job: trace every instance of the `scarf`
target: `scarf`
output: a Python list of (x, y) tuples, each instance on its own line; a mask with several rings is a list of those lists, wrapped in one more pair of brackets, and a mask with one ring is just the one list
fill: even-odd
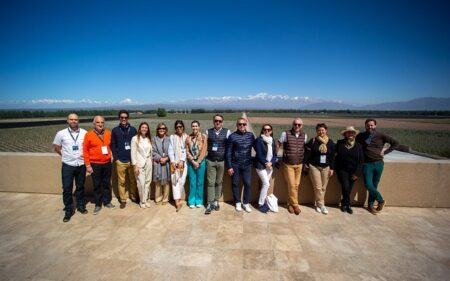
[(261, 137), (263, 140), (267, 145), (267, 153), (266, 158), (267, 162), (271, 162), (273, 155), (273, 148), (272, 150), (273, 138), (270, 136), (268, 137), (263, 134), (262, 133)]
[[(182, 154), (182, 150), (185, 146), (185, 142), (187, 138), (187, 134), (183, 133), (180, 137), (176, 134), (172, 135), (173, 147), (175, 159), (173, 160), (178, 163), (181, 159)], [(174, 173), (174, 179), (173, 179), (175, 183), (180, 179), (183, 173), (182, 169), (177, 168)]]
[[(170, 164), (169, 162), (164, 165), (161, 165), (161, 163), (154, 161), (153, 164), (153, 177), (154, 181), (158, 182), (158, 181), (163, 185), (167, 184), (169, 182), (170, 176)], [(155, 148), (152, 154), (156, 154), (160, 157), (167, 157), (168, 155), (169, 140), (168, 137), (160, 138), (159, 136), (155, 136), (154, 138), (153, 136), (153, 144)]]
[(198, 159), (202, 146), (203, 138), (201, 132), (200, 132), (196, 135), (190, 135), (190, 151), (195, 161)]
[(372, 140), (375, 136), (376, 135), (376, 131), (374, 129), (373, 132), (369, 134), (366, 140), (365, 141), (368, 146), (372, 141)]
[(345, 147), (348, 149), (350, 149), (354, 147), (355, 143), (355, 139), (351, 140), (350, 139), (346, 139), (346, 142)]
[(329, 137), (325, 135), (323, 138), (319, 136), (316, 137), (318, 141), (322, 142), (321, 143), (319, 147), (319, 151), (323, 154), (327, 153), (327, 144), (329, 140)]

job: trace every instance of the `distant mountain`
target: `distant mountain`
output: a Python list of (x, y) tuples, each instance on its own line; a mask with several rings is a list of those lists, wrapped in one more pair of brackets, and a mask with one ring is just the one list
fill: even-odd
[(211, 109), (292, 109), (315, 110), (327, 109), (328, 110), (382, 110), (405, 111), (414, 110), (419, 111), (450, 111), (450, 98), (436, 98), (430, 97), (420, 98), (402, 102), (383, 103), (361, 106), (357, 106), (339, 101), (327, 100), (315, 97), (304, 96), (270, 95), (266, 93), (260, 93), (243, 97), (237, 96), (208, 97), (147, 104), (135, 101), (127, 98), (117, 102), (92, 100), (88, 99), (76, 100), (61, 100), (49, 99), (33, 100), (11, 101), (0, 101), (0, 109), (15, 109), (46, 110), (69, 109), (117, 109), (121, 108), (145, 110), (155, 109), (159, 107), (165, 108), (171, 110), (194, 109), (198, 108)]
[(215, 97), (209, 97), (194, 99), (189, 99), (181, 101), (177, 101), (169, 103), (172, 108), (176, 106), (180, 107), (180, 104), (187, 108), (223, 109), (308, 109), (312, 110), (317, 109), (332, 109), (336, 110), (345, 109), (351, 109), (355, 106), (336, 101), (325, 100), (320, 98), (307, 96), (303, 97), (298, 96), (278, 95), (270, 95), (266, 93), (260, 93), (255, 95), (251, 95), (244, 97), (233, 96)]
[(450, 110), (450, 98), (444, 98), (424, 97), (402, 102), (380, 103), (381, 104), (368, 105), (358, 108), (365, 110), (390, 110), (407, 111), (411, 110), (422, 111), (431, 111), (435, 110), (442, 111), (446, 111)]

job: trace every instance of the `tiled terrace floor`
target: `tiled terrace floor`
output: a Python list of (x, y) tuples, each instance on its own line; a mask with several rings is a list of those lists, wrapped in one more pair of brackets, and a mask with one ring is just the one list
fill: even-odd
[(93, 204), (88, 204), (89, 215), (82, 215), (77, 213), (68, 224), (62, 222), (63, 215), (61, 196), (11, 193), (0, 193), (0, 280), (278, 280), (450, 280), (450, 209), (388, 208), (376, 217), (361, 208), (355, 208), (355, 215), (342, 214), (339, 209), (331, 208), (328, 216), (317, 214), (311, 207), (304, 207), (300, 216), (290, 215), (284, 207), (276, 214), (262, 214), (254, 210), (251, 214), (235, 212), (231, 205), (222, 204), (222, 210), (209, 216), (203, 214), (204, 209), (191, 210), (185, 207), (177, 214), (172, 206), (156, 206), (143, 210), (131, 203), (126, 209), (104, 209), (96, 216), (92, 215)]

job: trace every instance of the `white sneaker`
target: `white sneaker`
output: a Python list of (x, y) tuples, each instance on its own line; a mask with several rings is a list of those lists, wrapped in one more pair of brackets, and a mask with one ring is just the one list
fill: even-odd
[(242, 210), (241, 203), (236, 203), (236, 208), (235, 206), (236, 211), (241, 212)]
[(322, 206), (321, 209), (322, 214), (323, 214), (327, 215), (328, 213), (328, 211), (326, 207), (324, 206)]
[(321, 213), (322, 212), (320, 207), (319, 208), (317, 205), (315, 209), (317, 213)]
[(145, 209), (146, 208), (146, 204), (145, 203), (141, 203), (139, 204), (141, 208)]
[(194, 209), (195, 207), (195, 205), (189, 205), (189, 208)]
[(250, 204), (243, 204), (243, 207), (244, 211), (248, 212), (246, 213), (251, 213), (252, 211), (251, 206), (250, 208)]
[(201, 205), (196, 205), (196, 208), (201, 208), (203, 206)]
[(145, 203), (145, 204), (148, 209), (150, 207), (150, 203), (148, 202)]

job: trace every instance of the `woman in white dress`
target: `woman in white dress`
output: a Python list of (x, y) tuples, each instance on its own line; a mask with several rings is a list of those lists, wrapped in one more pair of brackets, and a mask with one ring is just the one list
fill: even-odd
[(185, 128), (183, 121), (177, 119), (174, 126), (175, 130), (175, 134), (170, 136), (169, 155), (170, 162), (171, 168), (171, 175), (172, 189), (173, 197), (175, 201), (176, 211), (178, 212), (182, 206), (181, 198), (184, 193), (184, 187), (186, 179), (187, 173), (187, 167), (185, 166), (186, 160), (186, 140), (189, 136), (184, 132)]

